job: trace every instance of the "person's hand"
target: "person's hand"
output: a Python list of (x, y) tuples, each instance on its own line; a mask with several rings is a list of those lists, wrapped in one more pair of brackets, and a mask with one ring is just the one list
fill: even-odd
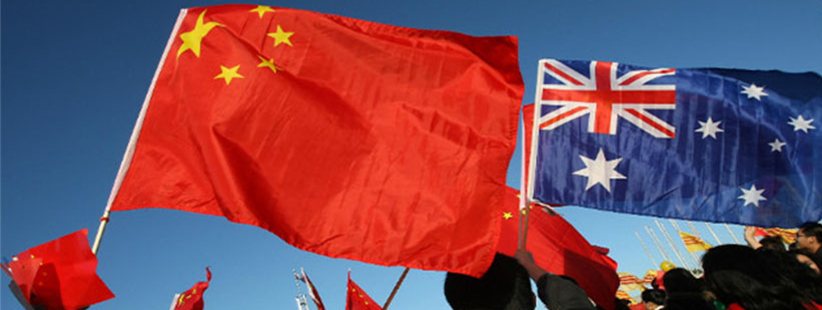
[(751, 238), (755, 237), (756, 229), (755, 227), (751, 226), (745, 226), (744, 235), (747, 238)]
[(534, 265), (535, 263), (532, 254), (526, 250), (518, 249), (515, 254), (514, 257), (521, 265), (526, 266)]

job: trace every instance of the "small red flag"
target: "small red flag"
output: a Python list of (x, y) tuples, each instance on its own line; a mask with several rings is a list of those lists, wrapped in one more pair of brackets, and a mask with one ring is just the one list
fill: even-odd
[(113, 295), (96, 273), (97, 259), (90, 249), (87, 236), (87, 228), (27, 250), (17, 255), (16, 260), (9, 263), (9, 269), (22, 294), (32, 306), (50, 310), (65, 310), (80, 309), (113, 298)]
[[(527, 237), (526, 250), (532, 252), (537, 265), (549, 272), (560, 275), (572, 277), (594, 302), (606, 309), (614, 309), (614, 297), (619, 284), (619, 279), (616, 273), (617, 263), (596, 249), (569, 223), (559, 215), (554, 213), (546, 208), (532, 204), (529, 217), (529, 232)], [(500, 217), (504, 219), (498, 252), (506, 255), (513, 256), (517, 248), (520, 210), (518, 205), (517, 190), (509, 188), (509, 198), (504, 205), (502, 213)]]
[(207, 272), (207, 281), (200, 281), (198, 282), (188, 290), (178, 296), (175, 305), (174, 310), (204, 310), (204, 303), (203, 294), (209, 286), (212, 274), (207, 266), (206, 270)]
[(114, 211), (148, 208), (167, 208), (225, 217), (231, 221), (258, 226), (272, 232), (294, 247), (324, 255), (383, 265), (399, 265), (428, 270), (444, 270), (479, 276), (492, 264), (500, 220), (492, 214), (503, 197), (508, 164), (516, 143), (517, 116), (524, 88), (519, 70), (517, 44), (515, 37), (474, 37), (452, 32), (411, 29), (300, 10), (242, 5), (225, 5), (184, 10), (147, 99), (121, 174), (123, 179), (110, 207)]
[(349, 271), (348, 278), (347, 292), (346, 305), (346, 310), (380, 310), (383, 308), (378, 304), (364, 291), (351, 279)]

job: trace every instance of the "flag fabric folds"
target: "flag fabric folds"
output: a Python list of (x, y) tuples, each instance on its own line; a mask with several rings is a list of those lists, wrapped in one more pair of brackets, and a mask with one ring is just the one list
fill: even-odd
[[(532, 253), (536, 264), (548, 272), (573, 278), (592, 300), (606, 309), (614, 309), (614, 295), (619, 285), (619, 280), (616, 273), (617, 263), (607, 256), (601, 253), (602, 248), (598, 249), (590, 244), (573, 226), (558, 214), (544, 207), (536, 205), (531, 205), (526, 244), (526, 249)], [(498, 252), (506, 255), (513, 256), (517, 249), (519, 224), (522, 213), (519, 209), (518, 191), (509, 187), (506, 202), (497, 214), (503, 220), (502, 229)]]
[(298, 277), (298, 279), (306, 284), (309, 296), (315, 304), (318, 310), (326, 310), (323, 303), (316, 288), (310, 280), (305, 272), (301, 267), (301, 273)]
[(755, 236), (777, 236), (782, 238), (783, 242), (787, 244), (791, 244), (796, 242), (796, 235), (798, 231), (797, 229), (773, 228), (756, 228)]
[(795, 227), (805, 221), (819, 221), (822, 217), (822, 165), (817, 165), (822, 156), (822, 77), (814, 73), (793, 74), (776, 71), (650, 68), (599, 61), (562, 61), (550, 59), (540, 61), (536, 100), (539, 117), (534, 119), (539, 133), (534, 159), (533, 198), (540, 202), (576, 205), (604, 210), (661, 217), (765, 226)]
[(622, 290), (617, 290), (616, 293), (615, 297), (619, 299), (629, 301), (631, 305), (632, 304), (635, 304), (635, 302), (631, 296), (626, 292)]
[(39, 309), (64, 309), (68, 310), (79, 309), (113, 298), (114, 295), (96, 273), (97, 258), (90, 250), (86, 228), (19, 253), (15, 258), (4, 267), (18, 287), (22, 296), (27, 300), (29, 304)]
[(706, 251), (711, 248), (711, 245), (704, 241), (700, 238), (694, 235), (679, 231), (679, 234), (688, 251), (693, 252)]
[(643, 285), (643, 281), (636, 276), (632, 274), (625, 272), (618, 272), (619, 279), (621, 288), (626, 291), (635, 291), (637, 290), (642, 291), (647, 288)]
[(648, 270), (642, 279), (642, 283), (645, 284), (650, 285), (653, 283), (657, 276), (659, 271), (655, 270)]
[(332, 257), (352, 259), (382, 265), (401, 265), (421, 269), (444, 270), (479, 276), (492, 263), (500, 220), (492, 214), (502, 200), (508, 163), (515, 147), (518, 112), (524, 86), (519, 72), (517, 42), (515, 37), (474, 37), (452, 32), (411, 29), (299, 10), (242, 5), (226, 5), (183, 10), (149, 92), (112, 196), (111, 211), (147, 208), (167, 208), (225, 217), (230, 221), (258, 226), (270, 231), (297, 248)]
[(347, 287), (346, 306), (345, 310), (380, 310), (383, 308), (378, 304), (363, 290), (351, 279), (349, 271), (348, 278)]
[(199, 281), (186, 291), (178, 295), (173, 310), (204, 310), (204, 303), (203, 294), (209, 286), (212, 275), (209, 268), (206, 268), (207, 274), (207, 281)]

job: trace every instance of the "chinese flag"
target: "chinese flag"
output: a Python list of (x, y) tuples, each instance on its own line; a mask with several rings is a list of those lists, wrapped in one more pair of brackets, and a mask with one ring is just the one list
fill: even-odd
[(383, 308), (378, 304), (355, 283), (350, 277), (350, 271), (348, 277), (347, 291), (346, 306), (345, 310), (380, 310)]
[[(526, 249), (533, 254), (536, 264), (549, 272), (559, 275), (565, 275), (573, 278), (594, 302), (606, 309), (614, 309), (614, 297), (620, 282), (616, 272), (617, 263), (602, 253), (588, 242), (573, 226), (560, 216), (547, 208), (532, 204), (530, 210)], [(506, 201), (503, 205), (502, 211), (497, 211), (498, 216), (503, 219), (502, 230), (498, 251), (503, 254), (513, 256), (517, 248), (519, 224), (519, 219), (522, 214), (519, 210), (519, 199), (516, 195), (520, 192), (509, 187)]]
[(175, 305), (174, 310), (204, 310), (204, 304), (203, 295), (205, 291), (209, 286), (212, 275), (208, 267), (206, 268), (207, 274), (207, 281), (199, 281), (191, 288), (178, 296)]
[(85, 308), (90, 305), (115, 297), (96, 273), (97, 259), (90, 249), (87, 237), (87, 229), (84, 229), (27, 250), (17, 255), (17, 260), (10, 262), (9, 266), (13, 279), (20, 289), (22, 294), (32, 306), (49, 310), (58, 309), (64, 309), (68, 310)]
[(120, 173), (122, 181), (113, 195), (112, 211), (148, 208), (167, 208), (226, 217), (230, 221), (258, 226), (270, 231), (297, 248), (332, 257), (352, 259), (382, 265), (398, 265), (431, 270), (444, 270), (479, 276), (492, 262), (498, 237), (499, 218), (491, 216), (504, 195), (506, 172), (516, 141), (516, 129), (523, 86), (518, 66), (516, 37), (473, 37), (453, 32), (410, 29), (301, 10), (244, 5), (226, 5), (183, 10), (152, 85)]

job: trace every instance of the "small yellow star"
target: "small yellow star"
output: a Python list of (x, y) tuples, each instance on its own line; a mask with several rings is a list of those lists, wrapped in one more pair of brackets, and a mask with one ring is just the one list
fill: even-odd
[(260, 19), (262, 19), (265, 13), (268, 12), (274, 12), (276, 11), (272, 8), (268, 6), (266, 6), (258, 5), (257, 8), (251, 10), (248, 12), (255, 12), (259, 14)]
[(261, 61), (261, 63), (259, 63), (257, 67), (260, 68), (266, 67), (270, 69), (275, 73), (277, 73), (277, 70), (282, 68), (277, 68), (273, 62), (273, 58), (268, 60), (261, 56), (258, 56)]
[(223, 78), (225, 79), (227, 85), (229, 85), (233, 78), (245, 78), (237, 72), (240, 66), (240, 65), (230, 68), (221, 65), (221, 73), (218, 75), (214, 77), (214, 79), (218, 79)]
[(204, 10), (199, 16), (196, 22), (194, 29), (188, 32), (183, 33), (179, 36), (183, 41), (183, 43), (178, 50), (177, 57), (179, 57), (184, 51), (190, 50), (194, 53), (196, 57), (200, 57), (200, 51), (202, 39), (215, 27), (218, 26), (224, 27), (224, 25), (214, 22), (203, 24), (204, 15), (206, 11)]
[(185, 294), (181, 294), (178, 300), (178, 305), (180, 305), (184, 304), (185, 301), (184, 300)]
[(506, 221), (507, 220), (513, 217), (512, 212), (505, 212), (503, 213), (503, 217)]
[(286, 32), (279, 26), (281, 25), (277, 25), (277, 29), (276, 32), (272, 33), (268, 33), (267, 35), (275, 39), (274, 47), (275, 45), (275, 47), (282, 43), (284, 43), (290, 46), (293, 46), (291, 42), (290, 41), (290, 37), (295, 33), (293, 32)]

